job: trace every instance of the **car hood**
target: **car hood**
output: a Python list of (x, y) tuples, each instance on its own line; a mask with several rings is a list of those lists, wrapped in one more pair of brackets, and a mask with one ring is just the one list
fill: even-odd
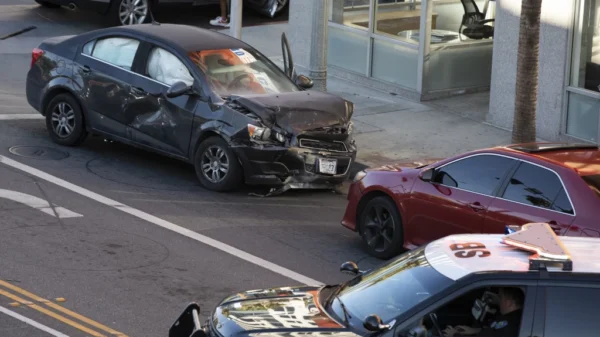
[(258, 116), (266, 126), (271, 127), (276, 125), (291, 134), (297, 135), (306, 131), (314, 131), (333, 126), (347, 127), (353, 112), (353, 103), (337, 96), (316, 91), (301, 91), (273, 94), (259, 95), (232, 96), (230, 100)]
[(226, 298), (215, 310), (211, 323), (211, 329), (215, 329), (221, 336), (228, 337), (241, 336), (282, 337), (287, 336), (291, 337), (300, 332), (307, 335), (313, 334), (318, 335), (318, 331), (326, 330), (335, 337), (359, 337), (341, 325), (329, 318), (318, 303), (317, 297), (320, 288), (314, 287), (301, 287), (297, 288), (287, 287), (270, 289), (249, 291)]
[(429, 165), (437, 162), (444, 159), (442, 158), (429, 158), (431, 159), (418, 160), (420, 161), (404, 162), (398, 163), (367, 169), (367, 171), (383, 171), (396, 172), (400, 172), (406, 169), (412, 169), (423, 166)]

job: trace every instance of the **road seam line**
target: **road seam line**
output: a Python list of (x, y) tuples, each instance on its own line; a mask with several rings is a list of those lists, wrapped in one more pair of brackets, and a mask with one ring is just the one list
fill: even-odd
[(25, 323), (56, 337), (69, 337), (69, 336), (56, 330), (26, 317), (8, 309), (0, 306), (0, 312), (1, 312), (7, 315)]
[(114, 208), (156, 225), (163, 228), (177, 233), (217, 249), (251, 263), (306, 285), (323, 285), (323, 283), (268, 261), (229, 245), (170, 222), (140, 210), (131, 207), (69, 182), (27, 165), (21, 163), (0, 154), (0, 162), (4, 164), (42, 179), (78, 194), (87, 197), (100, 203)]

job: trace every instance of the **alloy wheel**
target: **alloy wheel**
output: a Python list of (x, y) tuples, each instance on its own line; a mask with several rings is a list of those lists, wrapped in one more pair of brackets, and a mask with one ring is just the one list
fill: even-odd
[(363, 228), (364, 236), (368, 245), (377, 252), (382, 252), (388, 250), (388, 248), (392, 243), (394, 236), (394, 220), (389, 210), (384, 205), (375, 205), (367, 212), (366, 222)]
[(149, 9), (148, 0), (122, 0), (120, 4), (118, 13), (120, 21), (122, 25), (128, 25), (139, 24), (144, 23), (148, 15)]
[(61, 138), (65, 138), (69, 137), (75, 128), (75, 114), (73, 109), (67, 102), (61, 102), (53, 109), (51, 118), (52, 128), (56, 135)]
[(203, 175), (212, 183), (218, 183), (222, 181), (227, 175), (229, 171), (229, 159), (224, 149), (218, 146), (213, 145), (207, 148), (203, 154), (202, 158), (201, 167)]

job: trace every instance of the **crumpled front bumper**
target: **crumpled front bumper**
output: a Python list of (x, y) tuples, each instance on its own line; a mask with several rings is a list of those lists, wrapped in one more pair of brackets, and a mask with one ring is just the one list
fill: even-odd
[[(233, 148), (242, 164), (246, 183), (250, 185), (284, 186), (289, 184), (294, 188), (332, 188), (342, 183), (347, 179), (350, 172), (350, 168), (356, 157), (356, 148), (352, 145), (346, 144), (349, 152), (341, 152), (327, 151), (301, 147), (267, 146), (234, 146)], [(336, 175), (318, 173), (317, 158), (337, 159)]]

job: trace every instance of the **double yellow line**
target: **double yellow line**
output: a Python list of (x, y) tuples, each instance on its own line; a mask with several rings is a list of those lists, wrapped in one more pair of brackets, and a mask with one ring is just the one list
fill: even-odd
[[(84, 332), (95, 337), (127, 337), (126, 335), (63, 307), (60, 305), (36, 295), (2, 280), (0, 280), (0, 287), (3, 287), (23, 296), (21, 297), (10, 292), (0, 288), (0, 295), (8, 298), (20, 304), (40, 312), (61, 322)], [(82, 324), (83, 323), (103, 332), (99, 332)], [(58, 314), (56, 311), (65, 315)], [(78, 320), (82, 323), (80, 323), (74, 320)], [(56, 310), (54, 311), (47, 308), (49, 308)], [(24, 297), (29, 298), (24, 300)], [(70, 316), (69, 318), (64, 316)]]

